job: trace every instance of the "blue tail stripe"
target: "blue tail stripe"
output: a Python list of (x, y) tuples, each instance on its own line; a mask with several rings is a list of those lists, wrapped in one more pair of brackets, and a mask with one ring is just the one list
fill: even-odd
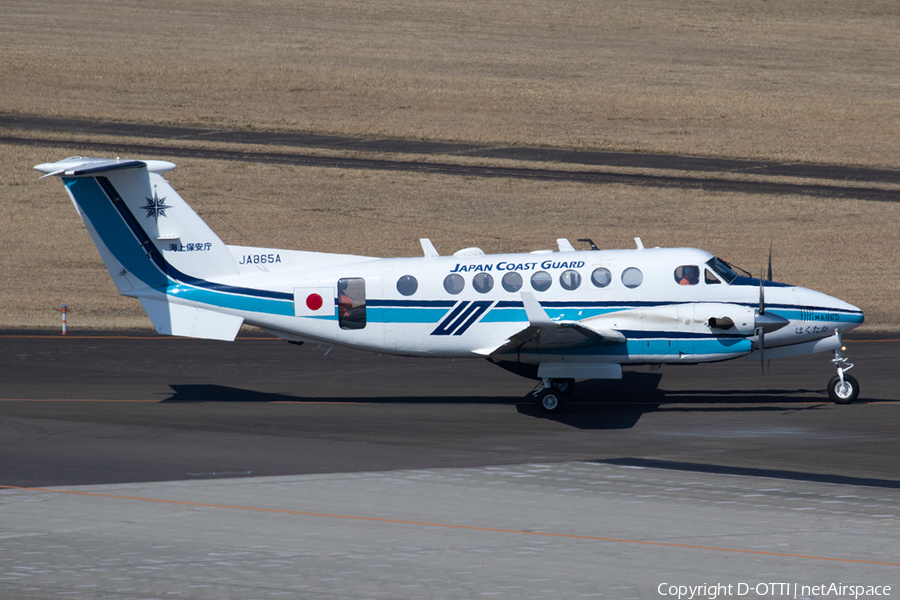
[(122, 217), (121, 212), (104, 192), (96, 178), (62, 178), (65, 184), (106, 246), (127, 271), (149, 287), (163, 287), (170, 283), (169, 279), (152, 260), (148, 262), (148, 254), (136, 240), (132, 229)]
[[(270, 312), (277, 314), (292, 314), (293, 295), (289, 293), (241, 287), (200, 279), (181, 272), (166, 261), (147, 234), (134, 217), (111, 182), (105, 177), (63, 179), (105, 244), (124, 268), (149, 287), (160, 287), (169, 286), (167, 293), (212, 305), (248, 310)], [(191, 293), (188, 286), (200, 288), (207, 293)], [(263, 299), (278, 300), (278, 304), (258, 302)]]

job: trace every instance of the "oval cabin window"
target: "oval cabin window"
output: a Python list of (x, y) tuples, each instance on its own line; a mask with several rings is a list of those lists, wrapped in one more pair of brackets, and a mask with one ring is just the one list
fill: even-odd
[(632, 289), (639, 287), (643, 280), (643, 274), (639, 269), (632, 267), (625, 270), (622, 274), (622, 283), (627, 287)]

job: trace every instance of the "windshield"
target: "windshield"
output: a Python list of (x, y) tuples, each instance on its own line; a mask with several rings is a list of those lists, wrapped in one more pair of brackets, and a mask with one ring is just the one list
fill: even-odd
[(706, 263), (713, 271), (725, 280), (729, 284), (739, 275), (723, 261), (721, 259), (714, 257)]

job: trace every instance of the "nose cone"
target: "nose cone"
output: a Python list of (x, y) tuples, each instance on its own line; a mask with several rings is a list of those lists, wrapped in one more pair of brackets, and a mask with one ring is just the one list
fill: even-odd
[(865, 318), (863, 311), (859, 308), (853, 305), (838, 299), (834, 299), (843, 304), (844, 310), (847, 314), (845, 320), (846, 328), (841, 331), (848, 331), (862, 324)]
[(803, 318), (816, 324), (836, 328), (842, 333), (853, 329), (864, 322), (864, 313), (860, 308), (833, 296), (829, 296), (820, 292), (803, 288), (796, 288), (796, 294)]

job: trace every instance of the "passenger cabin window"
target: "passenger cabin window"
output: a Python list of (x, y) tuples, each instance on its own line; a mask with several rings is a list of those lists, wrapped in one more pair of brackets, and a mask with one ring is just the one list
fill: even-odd
[(628, 288), (633, 289), (639, 287), (643, 280), (643, 274), (639, 269), (631, 267), (623, 271), (621, 278), (623, 284)]
[(489, 292), (493, 287), (493, 277), (487, 273), (478, 273), (473, 279), (472, 286), (478, 292), (484, 294)]
[(462, 292), (465, 286), (465, 282), (462, 276), (454, 273), (446, 276), (443, 283), (444, 289), (451, 294), (456, 295)]
[(339, 324), (342, 329), (361, 329), (366, 327), (366, 305), (365, 280), (361, 278), (343, 278), (338, 281), (338, 306)]
[(531, 285), (534, 290), (543, 292), (548, 290), (552, 283), (552, 277), (545, 271), (538, 271), (531, 276)]
[(677, 267), (674, 272), (674, 280), (680, 285), (688, 286), (697, 285), (699, 281), (700, 272), (699, 267), (691, 265), (686, 265)]
[(705, 269), (705, 284), (721, 284), (720, 280), (708, 269)]
[(411, 275), (403, 275), (397, 282), (397, 291), (404, 296), (412, 296), (417, 290), (418, 284), (416, 278)]
[(593, 285), (599, 288), (607, 287), (611, 282), (612, 278), (611, 273), (608, 269), (601, 267), (593, 270), (591, 277), (591, 281)]
[(575, 290), (580, 286), (582, 278), (578, 272), (570, 269), (563, 272), (559, 277), (560, 285), (567, 290)]
[(518, 273), (513, 271), (505, 273), (501, 282), (504, 289), (508, 292), (516, 292), (520, 290), (523, 284), (522, 276)]

